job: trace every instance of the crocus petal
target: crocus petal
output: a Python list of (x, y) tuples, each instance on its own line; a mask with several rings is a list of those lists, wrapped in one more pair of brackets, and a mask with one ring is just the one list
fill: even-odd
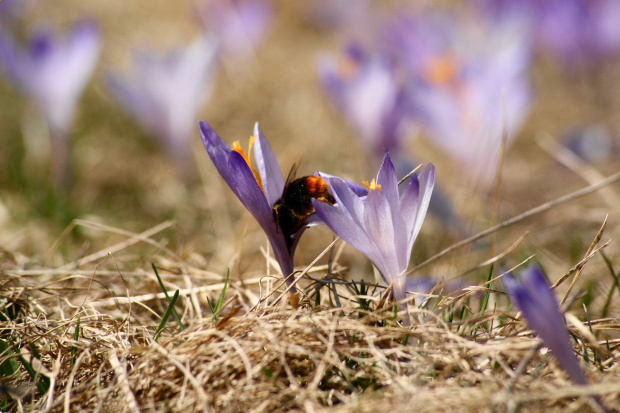
[(364, 205), (360, 199), (343, 180), (336, 178), (327, 180), (330, 191), (339, 206), (341, 211), (346, 215), (357, 225), (361, 227), (363, 222), (363, 215)]
[(531, 266), (522, 273), (522, 285), (509, 275), (503, 277), (504, 286), (517, 306), (523, 314), (529, 326), (543, 341), (544, 345), (550, 349), (562, 367), (570, 376), (575, 383), (582, 385), (588, 384), (585, 376), (576, 358), (562, 317), (559, 311), (556, 300), (539, 268), (535, 266)]
[[(398, 208), (397, 200), (390, 200), (382, 190), (371, 190), (364, 205), (364, 227), (369, 237), (374, 242), (374, 248), (378, 251), (381, 258), (381, 262), (375, 262), (375, 264), (387, 280), (387, 282), (391, 282), (395, 280), (402, 271), (406, 269), (407, 259), (411, 253), (407, 248), (407, 236), (404, 224), (398, 211), (394, 214), (393, 206), (395, 203)], [(404, 282), (406, 277), (402, 277), (400, 281)]]
[(356, 196), (362, 199), (368, 194), (368, 189), (364, 186), (354, 183), (350, 181), (339, 178), (333, 175), (328, 174), (323, 172), (317, 172), (316, 175), (321, 177), (329, 181), (332, 177), (333, 178), (341, 179), (349, 188)]
[(262, 181), (263, 187), (268, 203), (273, 206), (282, 195), (284, 187), (284, 180), (280, 169), (274, 154), (270, 146), (260, 130), (256, 122), (254, 129), (254, 134), (257, 138), (253, 147), (256, 166)]
[(373, 263), (376, 261), (380, 262), (380, 257), (374, 246), (372, 241), (362, 227), (352, 223), (351, 216), (346, 213), (341, 208), (332, 206), (326, 203), (312, 199), (312, 203), (315, 209), (316, 214), (320, 217), (323, 222), (343, 240), (369, 258)]
[[(415, 240), (417, 237), (421, 228), (428, 209), (435, 182), (435, 168), (433, 164), (427, 164), (421, 171), (417, 178), (419, 185), (419, 192), (414, 204), (411, 199), (401, 199), (401, 212), (404, 220), (407, 226), (407, 231), (409, 235), (408, 248), (411, 249)], [(415, 210), (415, 221), (410, 218), (413, 214), (413, 210)], [(402, 194), (405, 196), (406, 192)]]
[(212, 142), (224, 142), (206, 122), (202, 121), (199, 123), (201, 136), (205, 147), (218, 171), (238, 198), (259, 223), (268, 236), (275, 234), (276, 230), (272, 215), (272, 210), (245, 159), (238, 153), (231, 150), (225, 145), (213, 146)]
[(381, 186), (381, 190), (385, 195), (386, 198), (390, 200), (398, 200), (398, 183), (393, 163), (391, 161), (388, 153), (386, 152), (382, 163), (376, 178), (376, 184)]

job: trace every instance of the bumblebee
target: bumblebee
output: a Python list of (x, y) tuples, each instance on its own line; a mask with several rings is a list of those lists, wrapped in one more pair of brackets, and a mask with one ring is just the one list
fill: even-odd
[(293, 240), (292, 236), (305, 225), (307, 217), (315, 211), (311, 201), (313, 198), (331, 205), (335, 204), (335, 199), (329, 194), (327, 181), (321, 177), (313, 175), (295, 179), (296, 166), (293, 166), (285, 184), (282, 195), (276, 202), (272, 209), (275, 222), (284, 235), (287, 245), (290, 251)]

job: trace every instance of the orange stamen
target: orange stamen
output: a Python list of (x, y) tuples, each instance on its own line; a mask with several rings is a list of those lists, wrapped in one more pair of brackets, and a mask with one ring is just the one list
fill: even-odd
[(457, 69), (453, 58), (447, 55), (429, 59), (425, 73), (425, 77), (428, 82), (436, 86), (444, 86), (453, 82), (455, 78)]
[(366, 188), (370, 190), (377, 189), (381, 189), (381, 185), (376, 184), (374, 177), (370, 183), (367, 181), (362, 181), (362, 183)]

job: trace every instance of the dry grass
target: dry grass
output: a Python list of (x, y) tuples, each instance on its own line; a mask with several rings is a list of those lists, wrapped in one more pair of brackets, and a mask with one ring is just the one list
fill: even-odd
[[(305, 280), (300, 307), (274, 303), (279, 282), (269, 275), (230, 283), (218, 321), (205, 311), (207, 294), (214, 301), (224, 286), (221, 277), (181, 260), (154, 236), (167, 227), (165, 223), (141, 234), (125, 233), (126, 241), (55, 269), (45, 268), (19, 269), (4, 252), (1, 294), (4, 315), (13, 319), (2, 323), (2, 340), (13, 345), (38, 374), (34, 381), (23, 369), (6, 379), (5, 407), (12, 411), (228, 411), (251, 412), (274, 411), (353, 411), (368, 412), (400, 410), (431, 411), (586, 411), (591, 408), (589, 395), (598, 395), (610, 412), (620, 409), (620, 376), (616, 364), (620, 353), (617, 320), (608, 318), (584, 323), (568, 312), (567, 318), (591, 386), (575, 387), (508, 306), (503, 294), (484, 284), (445, 295), (440, 286), (428, 294), (428, 303), (412, 311), (414, 322), (411, 328), (399, 326), (390, 305), (382, 305), (377, 292), (356, 297), (349, 282), (334, 284), (341, 307), (328, 305), (337, 298), (323, 286), (321, 304), (317, 304), (315, 282)], [(186, 329), (181, 332), (171, 317), (158, 341), (152, 338), (166, 308), (166, 300), (147, 262), (131, 266), (131, 247), (137, 243), (155, 247), (159, 272), (170, 294), (178, 288), (180, 298), (176, 305)], [(488, 291), (491, 305), (479, 312), (482, 291)], [(308, 275), (315, 279), (326, 271), (326, 266), (309, 268)], [(343, 273), (336, 253), (330, 264), (334, 274)], [(43, 395), (36, 385), (44, 380), (50, 387)], [(0, 360), (18, 360), (17, 355), (7, 351)], [(112, 233), (114, 228), (98, 227)]]

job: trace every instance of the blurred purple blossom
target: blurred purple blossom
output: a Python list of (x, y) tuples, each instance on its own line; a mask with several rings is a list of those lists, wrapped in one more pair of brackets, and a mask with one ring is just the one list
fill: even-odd
[(378, 53), (366, 53), (358, 43), (350, 43), (338, 60), (324, 59), (319, 63), (319, 79), (324, 91), (336, 107), (359, 136), (369, 156), (373, 159), (385, 149), (392, 150), (400, 147), (404, 132), (404, 123), (407, 112), (404, 90), (396, 80), (394, 69), (385, 55)]
[(200, 15), (207, 32), (216, 39), (220, 45), (219, 52), (225, 57), (234, 60), (242, 59), (252, 55), (256, 49), (262, 42), (270, 30), (273, 19), (274, 10), (270, 0), (209, 0)]
[(112, 72), (107, 79), (107, 85), (114, 96), (147, 132), (153, 134), (159, 142), (170, 154), (182, 170), (186, 171), (191, 162), (191, 144), (193, 136), (196, 115), (200, 107), (211, 91), (216, 70), (216, 45), (205, 37), (200, 37), (185, 49), (176, 49), (166, 54), (157, 55), (140, 52), (135, 55), (135, 68), (131, 75), (123, 76)]
[(571, 70), (591, 67), (612, 56), (616, 56), (620, 50), (620, 2), (613, 0), (527, 0), (520, 1), (496, 0), (482, 0), (483, 10), (496, 19), (518, 18), (528, 23), (528, 28), (532, 33), (535, 48), (542, 53), (547, 52), (563, 65), (567, 69)]
[(608, 131), (601, 125), (588, 125), (580, 127), (573, 128), (564, 133), (562, 140), (564, 145), (574, 153), (589, 163), (595, 164), (603, 162), (609, 159), (614, 151), (614, 142)]
[[(406, 272), (409, 262), (413, 244), (420, 230), (427, 211), (435, 180), (435, 170), (432, 164), (426, 165), (418, 174), (411, 177), (401, 195), (399, 193), (396, 174), (388, 153), (386, 153), (383, 163), (375, 180), (369, 185), (370, 189), (366, 197), (360, 197), (340, 178), (328, 178), (330, 192), (336, 201), (335, 206), (312, 200), (317, 216), (338, 236), (368, 257), (382, 275), (385, 281), (392, 284), (392, 293), (401, 310), (406, 309)], [(407, 312), (403, 319), (405, 324), (411, 323)]]
[(25, 47), (21, 48), (9, 34), (0, 32), (0, 69), (17, 88), (32, 101), (47, 122), (51, 139), (51, 151), (50, 156), (53, 178), (57, 187), (67, 189), (71, 183), (70, 153), (71, 147), (69, 133), (73, 123), (77, 102), (95, 68), (99, 56), (101, 39), (99, 29), (93, 21), (81, 21), (73, 25), (69, 33), (63, 38), (57, 37), (48, 30), (38, 30), (31, 35)]
[(77, 101), (94, 69), (100, 52), (100, 35), (98, 27), (91, 21), (83, 21), (75, 24), (65, 38), (58, 38), (46, 30), (40, 30), (32, 34), (25, 48), (21, 49), (10, 35), (0, 32), (0, 68), (17, 87), (35, 103), (48, 122), (53, 134), (67, 134), (72, 124)]
[(487, 184), (492, 181), (504, 133), (510, 143), (522, 124), (530, 108), (531, 94), (527, 71), (530, 60), (529, 44), (518, 21), (504, 21), (500, 24), (482, 24), (481, 20), (464, 17), (457, 19), (450, 15), (421, 14), (416, 16), (401, 16), (388, 32), (387, 38), (395, 59), (401, 62), (409, 79), (408, 94), (412, 115), (422, 127), (429, 139), (452, 157), (459, 161), (471, 176)]
[(535, 265), (531, 265), (525, 270), (521, 272), (521, 282), (516, 281), (511, 275), (507, 275), (502, 278), (505, 287), (513, 302), (523, 314), (529, 327), (542, 339), (544, 346), (548, 347), (557, 359), (560, 365), (570, 376), (575, 383), (581, 385), (587, 385), (587, 380), (574, 353), (564, 321), (558, 307), (558, 303), (541, 270)]

